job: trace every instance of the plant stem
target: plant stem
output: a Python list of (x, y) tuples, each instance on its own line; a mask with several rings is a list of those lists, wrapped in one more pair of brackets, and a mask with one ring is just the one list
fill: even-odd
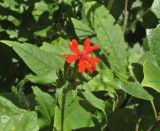
[(136, 126), (135, 131), (139, 131), (140, 121), (141, 123), (141, 118), (139, 118), (136, 124)]
[(154, 128), (160, 123), (160, 119), (156, 110), (153, 100), (151, 101), (150, 101), (153, 109), (156, 121), (146, 130), (148, 131), (154, 131)]
[(65, 100), (67, 93), (67, 89), (64, 88), (62, 92), (62, 99), (61, 112), (61, 131), (64, 131), (64, 118), (65, 104)]
[(124, 17), (123, 28), (123, 32), (125, 32), (127, 27), (128, 15), (128, 0), (125, 0), (124, 11)]
[(107, 8), (109, 11), (109, 13), (112, 7), (112, 3), (113, 5), (114, 0), (109, 0), (108, 5), (107, 3)]
[(156, 121), (158, 119), (158, 115), (153, 101), (154, 100), (150, 101), (152, 106), (155, 117)]
[(61, 114), (61, 131), (63, 131), (64, 123), (64, 112), (65, 100), (65, 96), (66, 95), (62, 94), (62, 101)]
[(64, 87), (62, 90), (62, 99), (61, 112), (61, 131), (64, 131), (64, 119), (65, 111), (64, 113), (65, 109), (65, 106), (66, 96), (71, 87), (70, 83), (69, 85)]

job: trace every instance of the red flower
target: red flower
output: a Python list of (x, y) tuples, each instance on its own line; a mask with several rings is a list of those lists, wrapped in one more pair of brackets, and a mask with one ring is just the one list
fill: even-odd
[(89, 57), (89, 54), (93, 52), (93, 51), (98, 49), (99, 47), (96, 45), (91, 46), (90, 43), (90, 39), (88, 38), (86, 38), (84, 42), (84, 46), (83, 51), (80, 51), (78, 47), (78, 44), (77, 40), (73, 39), (72, 42), (72, 44), (69, 43), (68, 45), (69, 49), (75, 54), (64, 54), (64, 57), (68, 58), (66, 60), (66, 62), (70, 64), (75, 61), (77, 60), (79, 61), (78, 65), (78, 69), (79, 73), (83, 73), (85, 70), (86, 69), (91, 73), (96, 70), (96, 63), (102, 61), (98, 58), (95, 58)]

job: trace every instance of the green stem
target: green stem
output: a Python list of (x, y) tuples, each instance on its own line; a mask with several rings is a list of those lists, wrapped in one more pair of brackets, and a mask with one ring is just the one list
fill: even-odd
[(70, 83), (69, 85), (63, 88), (62, 95), (62, 99), (61, 112), (61, 131), (64, 131), (64, 119), (65, 111), (64, 113), (65, 109), (65, 102), (66, 96), (71, 87)]
[(107, 8), (109, 11), (109, 13), (111, 9), (113, 4), (114, 0), (109, 0), (108, 5), (107, 3)]
[(64, 88), (62, 94), (63, 92), (62, 96), (62, 100), (61, 111), (61, 131), (64, 131), (64, 118), (65, 104), (65, 100), (67, 92), (66, 88), (65, 90)]
[(61, 131), (63, 131), (64, 123), (64, 112), (65, 100), (65, 96), (64, 98), (65, 95), (62, 96), (62, 100), (61, 113)]
[(149, 102), (151, 102), (151, 104), (155, 117), (156, 121), (158, 119), (158, 115), (154, 104), (153, 100)]
[(125, 0), (124, 11), (124, 17), (123, 28), (123, 32), (125, 32), (127, 27), (128, 15), (128, 0)]

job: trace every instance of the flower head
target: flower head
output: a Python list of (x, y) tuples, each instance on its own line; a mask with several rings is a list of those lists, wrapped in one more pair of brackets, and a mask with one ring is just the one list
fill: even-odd
[(69, 49), (75, 54), (64, 54), (64, 57), (66, 57), (66, 62), (70, 64), (73, 63), (73, 62), (78, 60), (78, 71), (79, 73), (83, 73), (85, 70), (85, 69), (89, 70), (87, 71), (91, 73), (94, 72), (96, 69), (96, 63), (102, 61), (98, 58), (95, 58), (89, 57), (89, 53), (90, 55), (93, 51), (98, 49), (99, 47), (96, 45), (91, 46), (90, 43), (90, 39), (88, 38), (86, 38), (84, 42), (84, 44), (83, 51), (80, 51), (78, 47), (78, 43), (77, 40), (73, 39), (72, 42), (72, 44), (69, 43), (68, 45)]

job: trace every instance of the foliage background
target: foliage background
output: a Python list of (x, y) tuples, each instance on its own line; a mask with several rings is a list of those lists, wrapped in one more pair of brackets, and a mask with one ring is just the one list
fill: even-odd
[[(159, 102), (160, 82), (160, 30), (159, 26), (160, 14), (160, 0), (61, 0), (0, 0), (0, 100), (0, 131), (35, 131), (40, 130), (44, 131), (61, 130), (68, 131), (72, 130), (83, 131), (99, 131), (103, 130), (112, 131), (141, 131), (152, 130), (156, 131), (160, 130), (159, 120), (160, 100)], [(102, 59), (102, 63), (97, 66), (97, 71), (93, 74), (84, 73), (82, 77), (78, 79), (83, 85), (72, 85), (72, 81), (68, 80), (70, 72), (65, 74), (64, 63), (64, 59), (60, 55), (68, 51), (67, 43), (75, 37), (82, 44), (85, 37), (90, 37), (92, 44), (98, 44), (101, 49), (94, 54)], [(70, 86), (74, 86), (75, 90), (66, 90)]]

